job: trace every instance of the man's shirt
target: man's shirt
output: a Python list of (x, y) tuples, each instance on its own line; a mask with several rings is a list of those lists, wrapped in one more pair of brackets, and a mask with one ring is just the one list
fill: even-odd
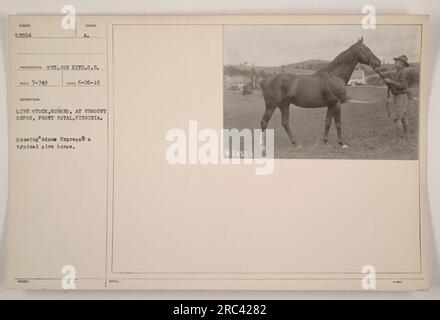
[(391, 84), (390, 82), (391, 93), (394, 95), (406, 93), (408, 92), (408, 73), (406, 69), (402, 68), (397, 70), (393, 78), (392, 77), (393, 82)]

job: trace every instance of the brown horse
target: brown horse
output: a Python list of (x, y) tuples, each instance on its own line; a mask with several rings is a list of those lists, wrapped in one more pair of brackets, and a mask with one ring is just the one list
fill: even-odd
[(295, 140), (289, 126), (289, 110), (290, 104), (305, 108), (313, 108), (328, 107), (325, 123), (325, 127), (323, 141), (327, 144), (329, 131), (333, 117), (336, 125), (338, 142), (344, 149), (348, 146), (343, 142), (341, 126), (341, 104), (345, 102), (346, 98), (346, 88), (349, 80), (357, 63), (365, 64), (375, 68), (379, 67), (381, 62), (363, 42), (362, 38), (337, 56), (330, 64), (311, 75), (298, 75), (283, 73), (278, 74), (261, 82), (261, 86), (265, 102), (265, 112), (261, 121), (261, 127), (264, 132), (273, 113), (278, 106), (281, 112), (281, 122), (291, 142), (295, 144)]

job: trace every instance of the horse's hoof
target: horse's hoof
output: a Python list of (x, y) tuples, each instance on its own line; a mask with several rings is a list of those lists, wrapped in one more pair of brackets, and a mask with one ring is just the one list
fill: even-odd
[(348, 145), (346, 144), (341, 144), (342, 149), (348, 149)]
[(324, 139), (323, 141), (326, 146), (328, 142), (328, 139)]

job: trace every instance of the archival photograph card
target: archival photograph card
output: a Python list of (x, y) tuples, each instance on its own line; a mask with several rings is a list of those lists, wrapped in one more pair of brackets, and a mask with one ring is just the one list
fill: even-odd
[(262, 290), (424, 290), (428, 288), (426, 245), (426, 148), (428, 77), (428, 17), (420, 15), (377, 16), (374, 25), (366, 24), (362, 16), (321, 15), (67, 16), (9, 16), (9, 126), (8, 287), (27, 289)]

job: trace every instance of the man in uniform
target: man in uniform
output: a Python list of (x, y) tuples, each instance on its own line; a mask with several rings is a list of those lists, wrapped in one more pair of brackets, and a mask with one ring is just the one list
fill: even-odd
[(408, 100), (408, 73), (405, 68), (409, 66), (408, 59), (406, 55), (402, 55), (394, 59), (397, 71), (392, 78), (393, 79), (387, 78), (384, 79), (385, 83), (387, 84), (393, 95), (394, 104), (392, 110), (392, 116), (397, 128), (400, 139), (408, 139), (408, 120), (407, 116)]

